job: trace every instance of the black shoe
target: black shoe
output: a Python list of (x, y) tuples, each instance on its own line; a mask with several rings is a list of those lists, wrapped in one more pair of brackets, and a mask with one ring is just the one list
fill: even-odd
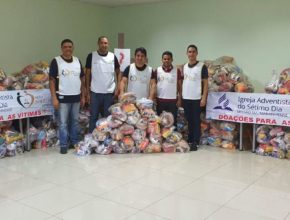
[(67, 147), (61, 147), (60, 149), (60, 153), (63, 154), (67, 154)]
[(193, 144), (190, 144), (190, 151), (197, 151), (197, 145), (195, 143), (191, 143)]

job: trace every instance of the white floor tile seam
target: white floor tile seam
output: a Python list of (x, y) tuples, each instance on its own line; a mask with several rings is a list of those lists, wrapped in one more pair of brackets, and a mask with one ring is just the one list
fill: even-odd
[(50, 216), (51, 218), (52, 214), (45, 211), (37, 208), (24, 203), (19, 200), (18, 201), (14, 201), (17, 203), (24, 206), (38, 211), (39, 212), (45, 213), (46, 214)]
[[(147, 211), (142, 210), (142, 212), (155, 216), (161, 218), (165, 220), (172, 220), (165, 217), (155, 214), (153, 214)], [(137, 213), (139, 212), (135, 213), (131, 215), (130, 215), (124, 219), (122, 220), (127, 220), (134, 216), (134, 215), (139, 214)]]
[(284, 219), (285, 220), (286, 220), (290, 219), (290, 211), (288, 214)]

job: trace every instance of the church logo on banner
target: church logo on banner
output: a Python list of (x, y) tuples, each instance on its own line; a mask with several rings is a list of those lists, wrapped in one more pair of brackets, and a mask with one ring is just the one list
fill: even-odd
[(218, 105), (213, 108), (214, 109), (219, 110), (223, 110), (232, 111), (234, 110), (230, 107), (229, 106), (230, 102), (228, 98), (227, 100), (226, 93), (224, 93), (218, 100)]

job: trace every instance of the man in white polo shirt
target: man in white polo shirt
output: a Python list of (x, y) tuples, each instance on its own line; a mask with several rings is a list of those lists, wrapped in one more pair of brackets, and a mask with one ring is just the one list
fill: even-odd
[(49, 84), (52, 98), (52, 102), (55, 110), (59, 112), (59, 133), (60, 149), (60, 153), (65, 154), (67, 153), (69, 143), (74, 146), (78, 143), (79, 139), (79, 121), (78, 123), (80, 105), (84, 105), (85, 101), (85, 85), (84, 74), (82, 66), (78, 58), (73, 56), (74, 47), (73, 43), (70, 39), (66, 39), (61, 42), (61, 47), (62, 55), (56, 57), (51, 61), (49, 76), (50, 74)]
[(154, 79), (156, 84), (157, 94), (157, 112), (159, 116), (163, 111), (171, 112), (174, 116), (175, 123), (176, 123), (177, 113), (177, 107), (180, 107), (181, 103), (181, 96), (182, 78), (181, 71), (172, 65), (173, 59), (173, 54), (169, 51), (165, 51), (162, 55), (162, 66), (159, 66), (153, 73)]
[(201, 122), (200, 117), (201, 111), (201, 107), (204, 107), (206, 105), (208, 90), (208, 71), (205, 65), (197, 60), (198, 48), (194, 45), (188, 45), (187, 50), (188, 61), (183, 67), (183, 78), (182, 91), (183, 105), (185, 113), (188, 123), (188, 128), (189, 132), (188, 137), (188, 141), (190, 145), (191, 151), (196, 151), (200, 140), (201, 127), (200, 126)]
[(118, 60), (114, 54), (108, 51), (109, 47), (109, 42), (107, 37), (102, 36), (98, 38), (98, 50), (91, 53), (87, 56), (86, 65), (86, 79), (87, 101), (90, 105), (90, 113), (91, 113), (89, 125), (89, 132), (92, 132), (94, 130), (96, 122), (100, 113), (103, 117), (107, 117), (109, 114), (108, 108), (112, 105), (114, 100), (114, 96), (118, 96), (118, 76), (120, 73), (120, 66)]
[(127, 67), (126, 68), (123, 73), (122, 78), (120, 85), (120, 95), (121, 95), (125, 92), (132, 92), (136, 94), (137, 99), (146, 98), (153, 100), (154, 98), (155, 88), (153, 88), (154, 84), (153, 74), (152, 67), (151, 67), (146, 64), (147, 62), (147, 52), (145, 48), (141, 47), (135, 49), (135, 63), (133, 63)]

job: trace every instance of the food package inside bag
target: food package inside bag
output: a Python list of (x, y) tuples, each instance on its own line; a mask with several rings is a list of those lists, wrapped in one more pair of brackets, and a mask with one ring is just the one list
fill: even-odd
[(127, 113), (127, 118), (126, 123), (130, 125), (137, 125), (135, 124), (139, 121), (141, 117), (138, 111), (134, 111)]
[(237, 146), (235, 142), (228, 140), (224, 140), (223, 142), (222, 140), (221, 146), (222, 148), (229, 149), (236, 149)]
[(213, 137), (211, 136), (207, 138), (209, 145), (213, 146), (214, 147), (221, 147), (222, 143), (222, 138), (218, 137)]
[(182, 140), (182, 134), (178, 132), (173, 132), (166, 140), (167, 142), (175, 144), (176, 143)]
[(188, 143), (184, 140), (182, 140), (178, 141), (175, 145), (176, 149), (176, 152), (185, 153), (190, 151), (190, 148)]
[(120, 154), (124, 154), (127, 153), (127, 150), (125, 146), (123, 145), (118, 141), (112, 141), (110, 144), (110, 145), (112, 148), (114, 153)]
[(136, 101), (138, 102), (136, 104), (139, 110), (149, 109), (153, 109), (153, 101), (149, 99), (145, 98), (142, 98)]
[(0, 69), (0, 83), (5, 80), (7, 76), (3, 69), (1, 67)]
[(121, 105), (122, 104), (118, 103), (113, 105), (109, 108), (109, 111), (111, 114), (113, 118), (120, 120), (123, 122), (126, 121), (127, 117), (126, 113), (122, 111)]
[(124, 123), (119, 129), (122, 134), (125, 135), (129, 135), (133, 134), (134, 130), (134, 127), (131, 125)]
[(146, 131), (139, 129), (135, 129), (132, 135), (133, 140), (136, 141), (140, 141), (145, 139), (146, 135)]
[(166, 139), (167, 138), (174, 132), (175, 128), (174, 126), (170, 127), (166, 127), (161, 129), (161, 131), (162, 137)]
[(125, 136), (122, 140), (121, 144), (123, 144), (127, 152), (131, 152), (135, 144), (134, 139), (133, 141), (132, 137), (129, 136)]
[(91, 154), (91, 151), (90, 144), (83, 141), (80, 141), (78, 144), (77, 148), (75, 150), (75, 154), (78, 156), (86, 156)]
[(147, 133), (151, 134), (152, 133), (156, 134), (160, 134), (161, 130), (160, 132), (160, 126), (158, 122), (148, 122)]
[(146, 153), (160, 153), (162, 149), (161, 144), (159, 143), (153, 144), (155, 143), (149, 143), (149, 145), (145, 148), (143, 152)]
[(95, 140), (96, 139), (98, 141), (104, 141), (108, 135), (108, 133), (106, 132), (102, 132), (96, 129), (94, 129), (92, 134)]
[(145, 138), (145, 139), (138, 141), (135, 142), (136, 146), (142, 151), (144, 151), (148, 146), (150, 142), (148, 138)]
[(136, 104), (129, 103), (128, 104), (124, 104), (120, 107), (122, 107), (122, 111), (126, 113), (127, 115), (129, 112), (133, 112), (137, 111), (137, 109), (135, 105)]
[(113, 140), (120, 141), (123, 137), (124, 136), (122, 132), (121, 133), (120, 129), (113, 129), (110, 131), (110, 135)]
[(146, 118), (142, 118), (140, 119), (139, 119), (135, 126), (137, 126), (135, 127), (141, 130), (146, 130), (148, 125), (148, 120)]
[(161, 121), (161, 125), (165, 127), (171, 127), (174, 123), (174, 118), (173, 114), (169, 112), (163, 111), (160, 116)]
[(111, 144), (112, 140), (113, 141), (112, 139), (108, 137), (103, 143), (99, 144), (99, 145), (95, 150), (96, 153), (102, 155), (107, 155), (112, 153), (113, 149), (112, 145)]
[(23, 135), (16, 131), (11, 130), (7, 130), (6, 132), (5, 130), (5, 135), (6, 143), (9, 144), (13, 143), (14, 142), (19, 140), (23, 140), (24, 136), (23, 138)]
[(162, 144), (162, 148), (163, 152), (168, 153), (172, 153), (176, 152), (176, 148), (175, 144), (174, 144), (167, 142), (163, 142)]
[(111, 115), (107, 117), (108, 125), (109, 127), (113, 129), (113, 128), (117, 128), (121, 126), (123, 123), (121, 120), (115, 118), (114, 119), (112, 115)]
[(119, 101), (122, 103), (128, 104), (126, 103), (132, 104), (136, 103), (136, 96), (135, 94), (131, 92), (126, 92), (128, 93), (125, 93), (121, 96)]
[(152, 144), (161, 144), (162, 142), (162, 138), (160, 133), (150, 133), (149, 135), (149, 139)]
[(266, 93), (275, 93), (273, 94), (277, 93), (278, 89), (279, 81), (279, 76), (278, 74), (274, 69), (272, 73), (272, 77), (270, 81), (271, 82), (269, 82), (265, 85), (265, 89)]
[(96, 129), (101, 132), (108, 132), (112, 129), (109, 127), (109, 123), (107, 119), (108, 118), (100, 118), (102, 119), (98, 119), (96, 123)]

